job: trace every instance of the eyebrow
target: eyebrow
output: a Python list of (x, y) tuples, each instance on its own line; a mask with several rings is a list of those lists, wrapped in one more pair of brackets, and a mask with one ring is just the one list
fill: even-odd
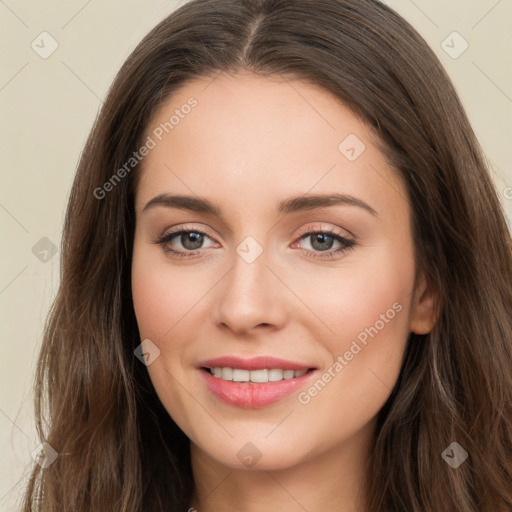
[[(331, 194), (310, 194), (298, 196), (281, 201), (278, 206), (278, 212), (285, 214), (299, 211), (310, 210), (339, 205), (353, 206), (361, 208), (375, 216), (379, 216), (376, 210), (360, 199), (346, 194), (333, 193)], [(157, 206), (181, 209), (196, 212), (210, 214), (221, 218), (221, 209), (208, 200), (203, 198), (183, 195), (177, 195), (161, 194), (151, 199), (144, 207), (142, 211), (145, 212)]]

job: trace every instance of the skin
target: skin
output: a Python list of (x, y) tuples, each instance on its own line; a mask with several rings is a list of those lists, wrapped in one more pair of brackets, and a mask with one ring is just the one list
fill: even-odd
[[(331, 93), (307, 83), (242, 73), (194, 80), (178, 91), (162, 106), (148, 128), (147, 135), (193, 95), (199, 104), (145, 156), (136, 195), (136, 222), (132, 274), (133, 298), (141, 339), (149, 338), (161, 353), (147, 368), (162, 404), (191, 441), (192, 462), (197, 491), (192, 505), (201, 512), (216, 510), (246, 512), (318, 510), (352, 512), (364, 507), (364, 476), (374, 440), (376, 417), (397, 381), (409, 332), (428, 333), (434, 325), (433, 297), (421, 274), (417, 272), (411, 235), (411, 213), (404, 184), (377, 148), (375, 134)], [(196, 366), (202, 360), (227, 355), (243, 357), (269, 355), (317, 367), (319, 378), (365, 329), (373, 325), (397, 302), (402, 308), (308, 404), (299, 403), (297, 393), (263, 409), (244, 409), (221, 402), (208, 391)], [(347, 194), (367, 203), (377, 214), (357, 206), (344, 204), (282, 214), (277, 211), (278, 202), (298, 195), (335, 192)], [(195, 257), (177, 259), (153, 242), (175, 227), (208, 232)], [(162, 206), (142, 210), (158, 194), (181, 194), (207, 198), (221, 209), (223, 217)], [(332, 230), (356, 242), (354, 246), (332, 258), (322, 257), (342, 247), (336, 240), (322, 252), (307, 234), (323, 230)], [(253, 263), (247, 263), (235, 249), (248, 236), (254, 237), (264, 251)], [(367, 148), (352, 162), (337, 147), (350, 134), (355, 134)], [(255, 466), (247, 467), (236, 455), (250, 441), (262, 456)], [(177, 235), (169, 245), (177, 251), (187, 252)]]

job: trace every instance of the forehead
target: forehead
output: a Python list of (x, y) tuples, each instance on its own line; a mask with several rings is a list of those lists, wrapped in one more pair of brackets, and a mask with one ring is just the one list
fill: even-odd
[[(294, 154), (299, 147), (303, 155), (308, 149), (337, 152), (340, 139), (343, 133), (352, 131), (361, 138), (368, 138), (371, 134), (369, 128), (338, 99), (328, 91), (313, 84), (299, 82), (276, 76), (262, 77), (248, 73), (233, 75), (222, 73), (212, 78), (200, 78), (188, 83), (173, 94), (157, 112), (146, 131), (150, 133), (170, 120), (172, 125), (170, 132), (164, 134), (164, 138), (171, 139), (194, 137), (231, 145), (233, 154), (248, 153), (254, 158), (260, 145), (271, 148), (280, 154)], [(189, 113), (187, 104), (192, 98), (198, 103)], [(321, 138), (324, 143), (321, 148), (318, 143)], [(208, 149), (214, 149), (213, 143)], [(262, 161), (265, 155), (259, 155)]]
[[(175, 92), (157, 112), (146, 130), (146, 136), (154, 139), (155, 145), (142, 162), (136, 207), (138, 211), (154, 196), (162, 193), (177, 192), (203, 196), (214, 195), (220, 204), (237, 204), (238, 209), (254, 204), (277, 203), (293, 194), (337, 192), (365, 196), (368, 201), (382, 207), (386, 190), (404, 198), (406, 194), (396, 172), (391, 169), (375, 144), (376, 136), (366, 124), (330, 92), (315, 85), (286, 79), (282, 77), (261, 77), (251, 74), (229, 75), (224, 73), (213, 77), (196, 79)], [(389, 202), (396, 201), (397, 197), (389, 197)]]

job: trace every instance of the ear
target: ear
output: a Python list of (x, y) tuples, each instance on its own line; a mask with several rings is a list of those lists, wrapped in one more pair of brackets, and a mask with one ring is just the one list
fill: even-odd
[(413, 294), (413, 299), (411, 309), (409, 330), (416, 334), (426, 334), (432, 331), (437, 321), (439, 314), (437, 308), (437, 295), (429, 284), (423, 272), (421, 272), (418, 276)]

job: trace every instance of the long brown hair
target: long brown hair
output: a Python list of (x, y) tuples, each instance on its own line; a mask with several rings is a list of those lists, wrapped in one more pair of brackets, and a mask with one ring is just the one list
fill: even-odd
[[(159, 402), (145, 368), (133, 354), (140, 341), (132, 303), (130, 273), (134, 228), (134, 195), (139, 165), (128, 171), (121, 181), (111, 179), (140, 146), (151, 117), (167, 97), (191, 79), (242, 70), (308, 81), (329, 90), (376, 130), (388, 159), (406, 183), (413, 216), (413, 234), (418, 265), (439, 297), (439, 320), (430, 335), (411, 334), (398, 381), (380, 414), (367, 486), (368, 512), (500, 512), (512, 509), (512, 259), (510, 235), (478, 143), (454, 89), (437, 58), (414, 29), (395, 12), (375, 0), (194, 0), (184, 5), (155, 27), (134, 50), (116, 77), (83, 152), (69, 200), (63, 233), (60, 287), (46, 325), (36, 378), (36, 416), (40, 436), (60, 454), (46, 470), (35, 463), (22, 510), (90, 512), (94, 511), (151, 512), (187, 509), (194, 489), (188, 440)], [(443, 460), (442, 453), (455, 441), (468, 452), (468, 459), (456, 469)], [(97, 190), (111, 180), (111, 190), (99, 197)]]

